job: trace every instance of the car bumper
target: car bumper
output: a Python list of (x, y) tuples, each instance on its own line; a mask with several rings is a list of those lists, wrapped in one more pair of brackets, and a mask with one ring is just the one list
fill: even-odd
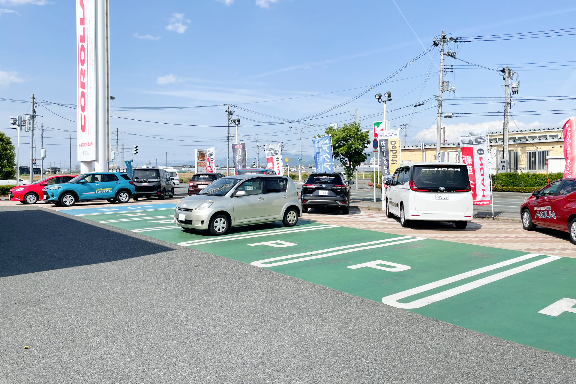
[(183, 228), (190, 229), (195, 229), (204, 230), (208, 229), (210, 219), (212, 212), (211, 210), (187, 210), (176, 208), (174, 214), (174, 222), (178, 225)]
[(22, 201), (23, 197), (24, 196), (19, 194), (17, 195), (13, 195), (12, 192), (9, 192), (9, 200), (12, 201)]
[(449, 213), (443, 212), (431, 212), (413, 211), (407, 213), (405, 217), (408, 220), (436, 221), (449, 221), (447, 222), (456, 221), (470, 221), (473, 219), (472, 212), (453, 212)]
[(301, 202), (302, 202), (302, 206), (306, 207), (317, 206), (347, 206), (348, 202), (347, 198), (343, 196), (303, 196)]

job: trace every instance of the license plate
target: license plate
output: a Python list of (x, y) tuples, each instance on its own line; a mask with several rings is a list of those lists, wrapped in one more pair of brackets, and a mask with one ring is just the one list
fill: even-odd
[(186, 219), (185, 214), (179, 214), (178, 216), (178, 220), (181, 221), (185, 221)]
[(319, 195), (328, 195), (329, 193), (329, 192), (324, 190), (320, 190), (319, 193)]
[(199, 189), (203, 189), (207, 186), (205, 185), (199, 185), (198, 187)]
[(445, 194), (436, 194), (436, 200), (449, 200), (449, 196)]

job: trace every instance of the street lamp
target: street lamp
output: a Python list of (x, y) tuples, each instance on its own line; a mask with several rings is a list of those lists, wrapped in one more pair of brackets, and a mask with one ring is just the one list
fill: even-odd
[[(300, 131), (300, 149), (299, 168), (299, 181), (303, 180), (302, 179), (302, 164), (301, 166), (302, 160), (302, 132), (304, 127), (289, 127), (290, 129), (294, 128), (298, 128)], [(310, 125), (306, 125), (306, 127), (310, 127), (314, 125), (315, 124), (308, 124)]]
[[(382, 124), (384, 124), (384, 130), (388, 129), (387, 128), (386, 119), (386, 106), (387, 102), (392, 101), (391, 93), (392, 92), (388, 91), (384, 93), (384, 99), (381, 93), (375, 94), (375, 97), (379, 103), (383, 103), (383, 119)], [(384, 187), (382, 182), (382, 210), (385, 211), (384, 191)], [(377, 179), (375, 179), (374, 188), (374, 202), (376, 202), (376, 183)], [(380, 161), (380, 151), (378, 151), (378, 165)], [(375, 175), (379, 176), (379, 172), (375, 171)], [(384, 175), (381, 176), (384, 182)]]

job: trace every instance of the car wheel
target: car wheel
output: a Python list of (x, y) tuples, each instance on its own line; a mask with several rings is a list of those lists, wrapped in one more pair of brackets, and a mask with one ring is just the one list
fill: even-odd
[(288, 227), (291, 227), (296, 225), (298, 221), (298, 213), (295, 207), (290, 207), (285, 211), (283, 219), (283, 224)]
[(211, 218), (209, 225), (209, 230), (212, 235), (225, 235), (228, 231), (230, 226), (230, 222), (228, 216), (221, 214), (217, 214)]
[(569, 224), (568, 228), (569, 230), (570, 240), (572, 244), (576, 244), (576, 219), (573, 219)]
[(529, 209), (524, 209), (522, 212), (522, 221), (523, 229), (529, 231), (534, 230), (535, 226), (532, 221), (531, 215)]
[(465, 229), (467, 226), (467, 221), (458, 221), (454, 223), (456, 228), (459, 229)]
[(158, 196), (159, 199), (164, 200), (166, 197), (166, 191), (164, 190), (162, 190), (161, 195)]
[(394, 217), (393, 216), (390, 211), (389, 207), (389, 203), (387, 199), (386, 202), (385, 209), (386, 217), (390, 218)]
[(401, 205), (400, 210), (400, 223), (402, 227), (407, 227), (409, 226), (409, 222), (405, 217), (405, 212), (404, 207), (405, 206)]
[(61, 205), (67, 207), (73, 206), (76, 202), (76, 199), (74, 195), (70, 193), (64, 193), (60, 198), (59, 200)]
[(309, 209), (308, 207), (303, 206), (302, 209), (302, 213), (307, 213)]
[(117, 192), (115, 200), (119, 202), (120, 203), (127, 203), (130, 199), (130, 193), (124, 190), (120, 190), (122, 191)]
[(38, 196), (37, 194), (33, 192), (30, 192), (25, 195), (23, 200), (22, 202), (26, 204), (35, 204), (38, 200)]

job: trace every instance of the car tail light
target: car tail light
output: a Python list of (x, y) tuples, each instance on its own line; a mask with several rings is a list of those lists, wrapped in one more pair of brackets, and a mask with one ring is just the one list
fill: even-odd
[(134, 182), (133, 181), (129, 181), (130, 184), (133, 185), (134, 185)]
[(430, 191), (426, 189), (421, 189), (416, 187), (414, 182), (411, 179), (409, 182), (410, 189), (413, 191), (417, 191), (428, 192)]
[(471, 191), (471, 185), (469, 181), (467, 188), (462, 190), (455, 190), (455, 192), (467, 192)]
[(335, 185), (332, 187), (337, 188), (346, 188), (346, 186), (344, 185)]
[(303, 187), (312, 187), (315, 185), (311, 184), (303, 184)]

